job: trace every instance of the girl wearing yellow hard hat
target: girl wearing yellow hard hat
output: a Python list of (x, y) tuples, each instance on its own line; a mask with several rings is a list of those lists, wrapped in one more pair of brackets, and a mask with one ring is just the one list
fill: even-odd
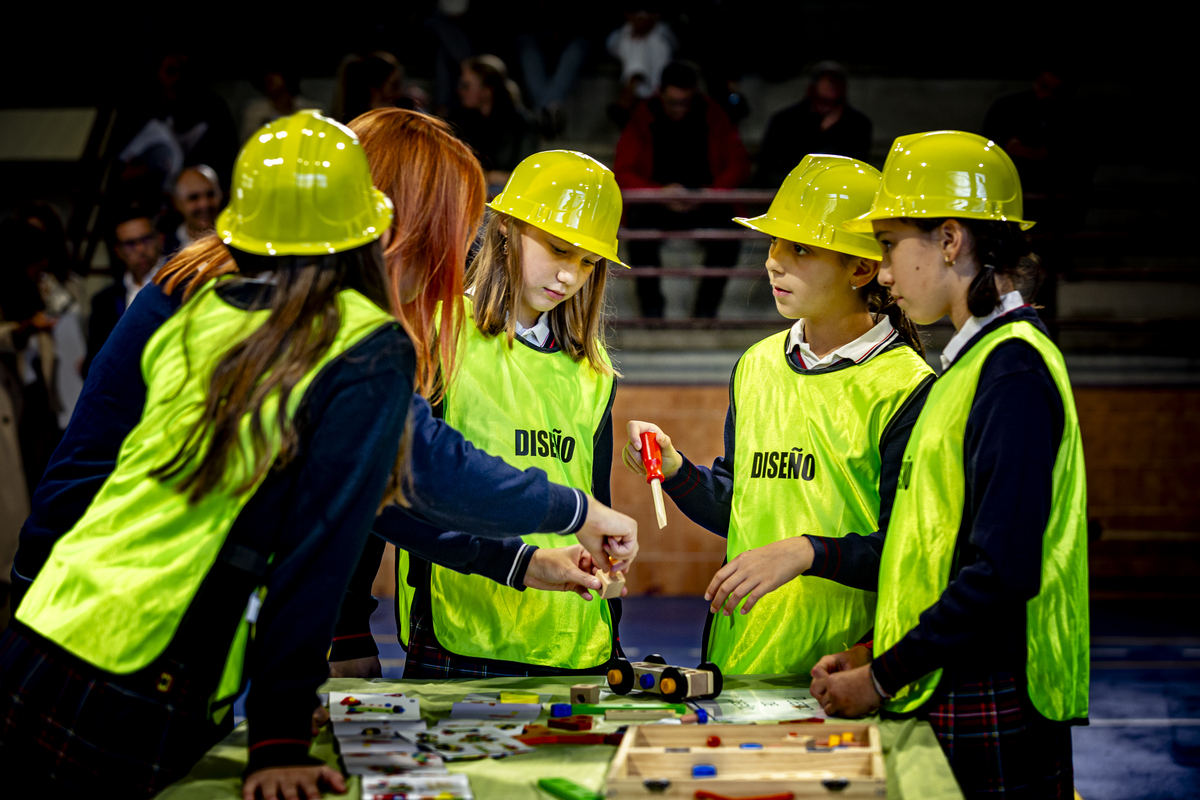
[(766, 266), (779, 312), (796, 322), (790, 329), (765, 339), (744, 353), (733, 373), (725, 431), (725, 455), (710, 468), (694, 465), (675, 450), (671, 438), (650, 422), (631, 421), (624, 462), (641, 474), (640, 434), (656, 430), (663, 457), (664, 488), (691, 520), (728, 539), (728, 563), (715, 574), (706, 593), (713, 613), (705, 634), (706, 657), (726, 673), (807, 673), (823, 655), (864, 638), (873, 625), (875, 605), (873, 580), (842, 586), (832, 582), (847, 565), (842, 553), (878, 545), (877, 530), (887, 518), (905, 444), (932, 379), (918, 334), (876, 279), (881, 253), (872, 236), (848, 230), (847, 223), (869, 208), (880, 180), (877, 169), (843, 156), (809, 155), (788, 175), (765, 215), (736, 222), (773, 237)]
[[(547, 150), (520, 162), (501, 194), (494, 198), (480, 248), (467, 271), (466, 323), (458, 351), (459, 365), (448, 383), (440, 410), (445, 420), (477, 446), (517, 467), (543, 469), (555, 482), (579, 489), (607, 504), (612, 450), (611, 411), (615, 390), (614, 372), (603, 341), (604, 294), (609, 263), (619, 264), (616, 235), (623, 205), (612, 171), (583, 153)], [(620, 601), (597, 601), (581, 586), (579, 594), (523, 593), (477, 575), (466, 575), (413, 558), (399, 563), (398, 585), (414, 587), (410, 602), (397, 604), (398, 624), (409, 626), (405, 678), (448, 678), (496, 675), (597, 674), (618, 651), (616, 630)], [(524, 535), (525, 547), (560, 548), (571, 542), (555, 534)], [(582, 551), (579, 566), (589, 573), (596, 564)], [(623, 571), (623, 560), (612, 567)]]
[(956, 331), (941, 355), (944, 371), (932, 389), (908, 443), (881, 558), (862, 562), (856, 581), (879, 575), (873, 661), (860, 648), (824, 659), (814, 670), (813, 692), (827, 712), (853, 717), (876, 709), (929, 720), (967, 796), (1072, 797), (1071, 724), (1087, 718), (1089, 662), (1085, 474), (1078, 422), (1064, 359), (1028, 302), (1038, 278), (1038, 263), (1023, 232), (1035, 223), (1023, 218), (1020, 178), (1009, 156), (993, 141), (956, 130), (900, 136), (890, 150), (874, 205), (854, 226), (872, 229), (884, 252), (880, 280), (915, 321), (926, 325), (948, 315)]
[[(393, 221), (392, 203), (372, 186), (366, 158), (353, 132), (314, 113), (302, 113), (265, 126), (242, 150), (235, 168), (233, 201), (218, 219), (217, 233), (193, 243), (175, 258), (187, 274), (205, 274), (191, 266), (235, 260), (239, 273), (193, 286), (186, 304), (150, 337), (139, 357), (147, 391), (140, 422), (125, 436), (118, 461), (82, 517), (53, 547), (0, 643), (0, 764), (9, 788), (55, 794), (95, 792), (97, 784), (116, 797), (148, 797), (185, 774), (232, 726), (231, 704), (251, 676), (244, 669), (250, 647), (255, 647), (249, 792), (316, 792), (319, 783), (344, 791), (341, 774), (312, 764), (307, 755), (316, 685), (292, 686), (263, 671), (263, 654), (282, 644), (278, 630), (303, 602), (316, 645), (298, 656), (321, 661), (340, 596), (380, 503), (402, 485), (406, 472), (399, 446), (413, 383), (414, 348), (394, 318), (397, 276), (388, 275), (377, 240)], [(328, 595), (324, 611), (307, 604), (318, 586)], [(393, 399), (384, 409), (375, 398)]]

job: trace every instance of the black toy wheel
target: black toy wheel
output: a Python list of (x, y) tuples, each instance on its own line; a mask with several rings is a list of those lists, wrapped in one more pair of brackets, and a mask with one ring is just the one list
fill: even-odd
[(641, 660), (645, 663), (649, 663), (661, 665), (664, 665), (668, 663), (665, 658), (658, 654), (650, 654)]
[(721, 692), (723, 688), (723, 677), (719, 668), (713, 662), (703, 662), (696, 669), (712, 672), (713, 680), (713, 685), (714, 691), (706, 697), (711, 699), (717, 697)]
[(607, 675), (610, 690), (616, 694), (626, 695), (634, 688), (635, 676), (634, 669), (629, 661), (622, 659), (617, 659), (610, 663)]
[[(675, 703), (683, 702), (688, 693), (688, 684), (687, 679), (676, 667), (667, 667), (662, 672), (658, 683), (661, 694), (668, 702)], [(672, 691), (667, 691), (668, 687)]]

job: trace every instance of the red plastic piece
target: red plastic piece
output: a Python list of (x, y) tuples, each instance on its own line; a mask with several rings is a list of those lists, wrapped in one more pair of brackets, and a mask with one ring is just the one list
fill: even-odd
[(576, 731), (587, 731), (592, 729), (593, 725), (593, 718), (588, 715), (576, 715), (568, 717), (558, 718), (549, 720), (548, 727)]
[(648, 430), (640, 435), (642, 447), (642, 459), (647, 475), (647, 484), (656, 479), (660, 481), (664, 480), (662, 469), (662, 462), (661, 449), (656, 439), (656, 433)]
[(720, 747), (721, 745), (721, 741), (720, 737), (713, 735), (715, 736), (709, 736), (706, 741), (706, 745), (711, 748)]

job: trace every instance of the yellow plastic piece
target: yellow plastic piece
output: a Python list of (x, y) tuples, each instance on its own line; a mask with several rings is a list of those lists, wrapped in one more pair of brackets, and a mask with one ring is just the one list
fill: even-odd
[(843, 742), (847, 744), (853, 743), (855, 739), (854, 733), (850, 732), (844, 732), (841, 736)]
[(330, 254), (355, 248), (379, 239), (392, 223), (393, 209), (390, 198), (373, 187), (367, 159), (356, 136), (348, 128), (313, 111), (303, 111), (265, 125), (242, 147), (235, 165), (229, 206), (219, 215), (215, 229), (226, 244), (246, 252), (269, 256)]
[(676, 688), (676, 681), (672, 678), (664, 678), (659, 682), (660, 689), (663, 694), (671, 694), (675, 692)]
[(623, 677), (620, 670), (616, 669), (610, 669), (607, 674), (607, 680), (610, 685), (619, 685)]
[(624, 205), (613, 172), (596, 160), (582, 153), (564, 150), (552, 150), (534, 154), (518, 164), (501, 194), (495, 197), (488, 207), (529, 223), (613, 263), (628, 267), (617, 256), (617, 233)]
[(828, 747), (835, 747), (841, 745), (841, 739), (838, 735), (834, 734), (829, 736)]
[(752, 218), (735, 217), (734, 222), (771, 236), (875, 260), (881, 260), (883, 254), (869, 227), (864, 232), (850, 229), (846, 224), (869, 210), (879, 188), (881, 173), (870, 165), (847, 157), (834, 155), (807, 155), (787, 176), (765, 214)]
[(1023, 219), (1023, 198), (1019, 174), (1010, 157), (998, 144), (979, 135), (960, 131), (942, 130), (901, 136), (895, 140), (884, 165), (882, 181), (870, 211), (848, 225), (851, 230), (871, 231), (870, 221), (897, 218), (962, 218), (1016, 222), (1024, 231), (1033, 226), (1034, 222)]
[(513, 692), (501, 692), (499, 698), (499, 702), (503, 704), (535, 704), (540, 703), (540, 696), (535, 693)]

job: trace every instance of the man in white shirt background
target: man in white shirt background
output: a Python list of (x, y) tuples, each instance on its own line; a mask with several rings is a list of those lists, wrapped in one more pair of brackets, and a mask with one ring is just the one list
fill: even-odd
[(166, 259), (163, 253), (163, 236), (156, 228), (153, 219), (142, 210), (135, 207), (124, 211), (116, 217), (109, 242), (111, 253), (117, 258), (113, 266), (121, 270), (115, 274), (116, 282), (93, 295), (88, 326), (88, 346), (83, 371), (85, 376), (93, 358), (110, 335), (117, 322), (129, 307), (139, 292), (151, 281)]
[(175, 209), (184, 219), (174, 231), (174, 236), (167, 249), (168, 256), (214, 229), (216, 219), (223, 205), (223, 194), (217, 174), (210, 166), (199, 164), (184, 169), (177, 178), (172, 194), (172, 199)]

